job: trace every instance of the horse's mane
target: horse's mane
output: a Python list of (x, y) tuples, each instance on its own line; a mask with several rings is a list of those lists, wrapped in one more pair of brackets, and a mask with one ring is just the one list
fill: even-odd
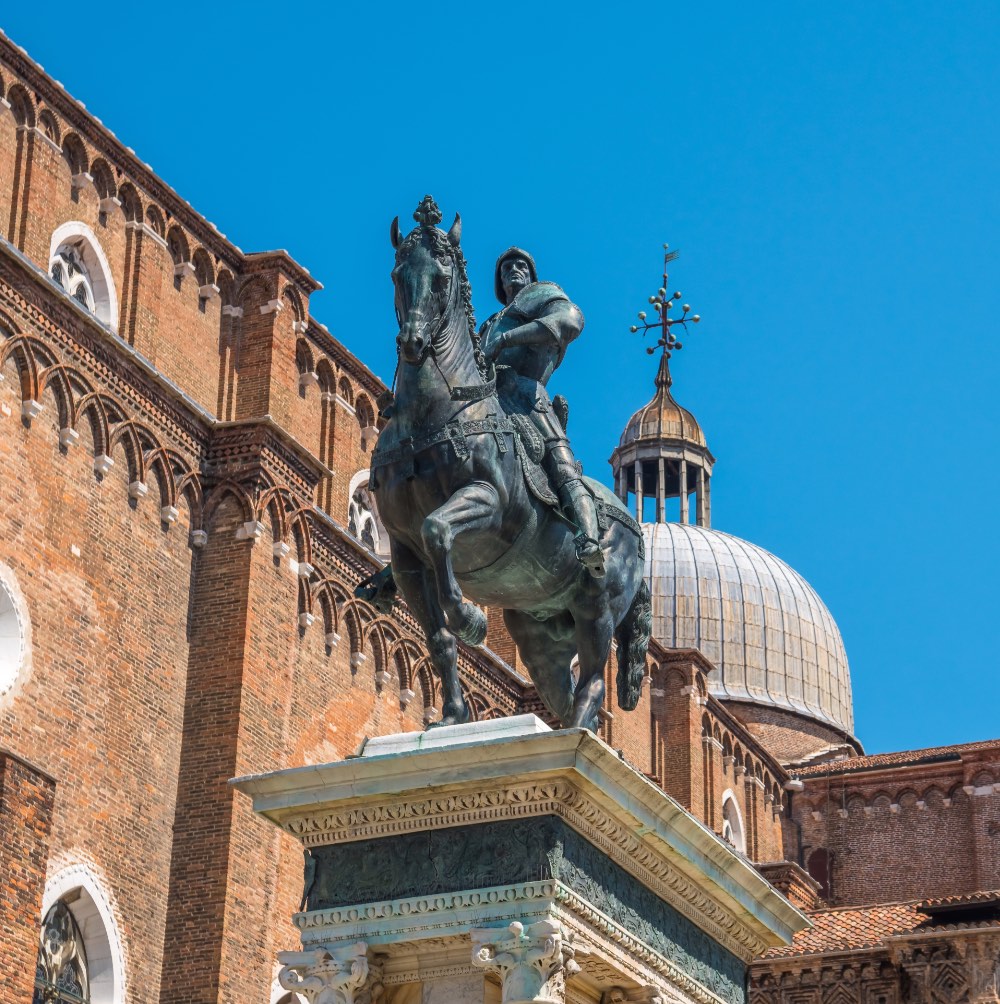
[(482, 350), (472, 299), (471, 284), (468, 278), (466, 261), (461, 246), (452, 244), (445, 233), (436, 227), (417, 226), (401, 243), (397, 251), (397, 261), (406, 256), (421, 240), (422, 236), (427, 235), (430, 241), (432, 252), (437, 256), (447, 256), (457, 271), (460, 284), (460, 293), (465, 312), (469, 336), (473, 346), (475, 362), (484, 380), (487, 378), (488, 366)]

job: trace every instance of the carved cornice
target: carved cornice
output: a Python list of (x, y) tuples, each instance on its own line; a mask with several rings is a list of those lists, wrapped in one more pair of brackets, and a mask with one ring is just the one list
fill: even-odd
[(209, 413), (156, 371), (154, 367), (122, 339), (108, 330), (71, 298), (58, 294), (46, 276), (6, 241), (0, 238), (0, 302), (17, 321), (24, 334), (49, 339), (72, 357), (72, 362), (104, 390), (138, 412), (181, 451), (195, 457), (203, 450), (213, 418)]
[(385, 837), (416, 831), (543, 815), (558, 815), (624, 869), (657, 894), (663, 900), (746, 962), (762, 954), (769, 946), (648, 843), (636, 837), (627, 820), (620, 820), (602, 809), (577, 786), (565, 779), (529, 784), (486, 784), (474, 792), (428, 797), (402, 796), (373, 805), (304, 813), (284, 819), (281, 826), (308, 847), (374, 837)]
[(241, 482), (248, 479), (254, 480), (262, 473), (269, 475), (271, 479), (310, 499), (317, 483), (331, 472), (308, 451), (269, 417), (257, 419), (215, 423), (202, 467), (207, 478)]
[[(589, 976), (605, 984), (626, 978), (642, 984), (664, 984), (672, 988), (672, 997), (704, 1004), (724, 1004), (721, 998), (672, 961), (651, 948), (556, 879), (431, 896), (422, 896), (298, 914), (292, 920), (301, 931), (305, 951), (348, 943), (362, 936), (380, 952), (412, 954), (417, 943), (426, 951), (430, 945), (442, 950), (467, 937), (473, 915), (476, 924), (501, 923), (509, 917), (520, 917), (524, 925), (554, 915), (575, 937), (572, 943), (588, 947), (576, 955), (576, 961)], [(383, 979), (386, 984), (406, 983), (426, 976), (426, 971), (394, 971)], [(404, 939), (394, 943), (382, 943), (379, 932), (385, 937)], [(458, 967), (456, 972), (468, 972), (470, 968)]]
[(166, 209), (234, 272), (241, 271), (244, 254), (233, 245), (209, 222), (197, 212), (118, 139), (63, 88), (45, 73), (43, 69), (0, 31), (0, 60), (27, 85), (29, 89), (55, 111), (111, 164), (121, 167), (131, 181)]

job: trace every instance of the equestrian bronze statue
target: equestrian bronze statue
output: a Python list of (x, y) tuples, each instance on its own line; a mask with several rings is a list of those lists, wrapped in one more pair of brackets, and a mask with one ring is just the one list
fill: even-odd
[[(486, 638), (486, 619), (480, 605), (503, 609), (504, 622), (547, 709), (564, 725), (595, 729), (604, 694), (604, 668), (616, 640), (618, 704), (627, 711), (637, 707), (650, 632), (650, 602), (644, 574), (641, 529), (610, 489), (581, 475), (565, 432), (566, 410), (550, 400), (545, 384), (584, 325), (582, 314), (556, 284), (538, 282), (533, 259), (518, 248), (504, 253), (497, 265), (497, 294), (504, 308), (477, 333), (457, 217), (447, 234), (436, 226), (442, 215), (429, 195), (413, 214), (418, 225), (404, 238), (395, 219), (390, 232), (396, 255), (392, 275), (399, 328), (396, 388), (380, 405), (385, 422), (372, 458), (370, 484), (390, 540), (392, 578), (423, 630), (443, 691), (442, 725), (464, 723), (471, 717), (457, 678), (456, 638), (476, 646)], [(392, 592), (388, 569), (364, 595)]]

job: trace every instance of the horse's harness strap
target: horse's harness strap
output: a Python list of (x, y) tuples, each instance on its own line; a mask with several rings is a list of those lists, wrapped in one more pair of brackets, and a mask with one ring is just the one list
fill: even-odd
[(514, 434), (514, 426), (506, 416), (490, 416), (484, 419), (462, 421), (455, 418), (434, 432), (417, 438), (408, 437), (395, 447), (382, 450), (376, 449), (372, 457), (371, 468), (373, 472), (379, 467), (407, 460), (410, 466), (408, 477), (414, 476), (413, 463), (415, 455), (441, 443), (450, 442), (458, 459), (462, 461), (469, 459), (470, 452), (466, 436), (489, 434), (494, 436), (500, 453), (506, 453), (508, 448), (505, 436)]
[(489, 381), (484, 383), (451, 388), (450, 393), (451, 399), (456, 401), (477, 402), (494, 395), (496, 388), (496, 372)]

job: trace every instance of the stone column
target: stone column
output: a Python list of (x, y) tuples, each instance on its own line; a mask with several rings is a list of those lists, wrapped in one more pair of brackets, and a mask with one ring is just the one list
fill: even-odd
[(705, 515), (705, 499), (706, 479), (704, 467), (699, 467), (697, 471), (696, 482), (696, 523), (700, 526), (707, 526)]
[(656, 522), (666, 522), (666, 482), (665, 459), (661, 456), (658, 460), (657, 508)]
[(525, 925), (515, 920), (506, 928), (474, 929), (471, 933), (473, 944), (472, 963), (500, 976), (502, 985), (502, 1004), (565, 1004), (565, 979), (580, 970), (573, 960), (575, 951), (559, 922), (551, 917)]
[(283, 989), (302, 995), (312, 1004), (371, 1004), (382, 994), (381, 965), (369, 959), (367, 943), (357, 942), (344, 945), (321, 947), (305, 951), (287, 951), (278, 953), (278, 961), (283, 965), (278, 978)]
[(636, 518), (638, 522), (642, 523), (643, 519), (642, 513), (643, 507), (643, 489), (644, 491), (642, 472), (642, 462), (637, 460), (634, 467), (636, 506)]
[(685, 459), (681, 459), (679, 463), (679, 482), (680, 522), (685, 524), (689, 522), (689, 505), (688, 494), (687, 463)]

